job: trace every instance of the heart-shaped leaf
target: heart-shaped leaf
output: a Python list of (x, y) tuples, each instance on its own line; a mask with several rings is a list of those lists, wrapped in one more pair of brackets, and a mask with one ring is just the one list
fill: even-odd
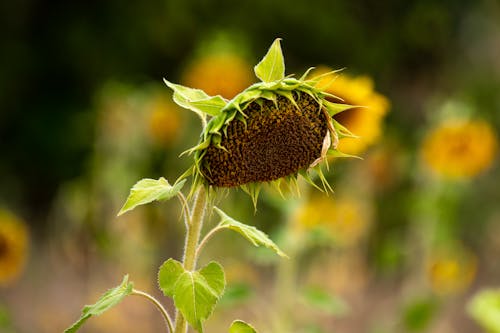
[(170, 258), (161, 265), (159, 271), (158, 276), (158, 280), (159, 288), (161, 289), (165, 296), (174, 297), (175, 288), (174, 288), (177, 281), (181, 274), (182, 274), (186, 271), (180, 262), (171, 258)]
[(179, 275), (174, 287), (173, 296), (175, 305), (179, 310), (190, 325), (200, 332), (204, 332), (202, 324), (210, 315), (213, 311), (217, 302), (222, 295), (225, 285), (225, 276), (222, 268), (217, 262), (212, 262), (196, 272), (186, 271)]

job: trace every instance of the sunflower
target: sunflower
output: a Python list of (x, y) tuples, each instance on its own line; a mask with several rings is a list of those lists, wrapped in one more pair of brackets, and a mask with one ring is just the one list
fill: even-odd
[(183, 84), (203, 90), (210, 95), (220, 95), (226, 98), (232, 98), (241, 91), (251, 84), (253, 80), (251, 71), (245, 60), (241, 57), (233, 53), (226, 52), (222, 53), (214, 53), (198, 59), (186, 68), (182, 80)]
[(476, 258), (472, 253), (461, 247), (458, 248), (443, 250), (432, 253), (428, 260), (427, 269), (427, 277), (433, 291), (438, 294), (445, 295), (457, 294), (466, 290), (471, 284), (475, 277), (477, 269), (477, 262)]
[(422, 159), (426, 165), (437, 174), (445, 178), (456, 179), (473, 177), (488, 168), (492, 163), (495, 157), (497, 148), (497, 138), (493, 129), (487, 122), (479, 120), (464, 120), (452, 119), (440, 124), (426, 135), (423, 142), (421, 150)]
[(368, 230), (370, 225), (370, 207), (366, 204), (353, 196), (341, 195), (334, 199), (330, 197), (313, 197), (298, 209), (295, 215), (295, 220), (297, 224), (297, 229), (305, 231), (319, 231), (323, 232), (337, 245), (341, 247), (349, 247), (355, 245), (361, 240)]
[(0, 209), (0, 286), (7, 285), (16, 279), (22, 271), (26, 260), (28, 245), (28, 232), (24, 222), (8, 211)]
[[(194, 173), (195, 182), (214, 187), (240, 187), (252, 196), (255, 202), (261, 183), (270, 183), (280, 190), (280, 184), (283, 179), (294, 185), (299, 174), (312, 183), (308, 171), (326, 159), (327, 155), (343, 156), (336, 148), (338, 139), (353, 135), (333, 117), (339, 113), (350, 108), (350, 105), (336, 103), (327, 99), (339, 98), (322, 90), (319, 84), (323, 76), (308, 78), (311, 68), (300, 79), (285, 75), (284, 61), (279, 38), (272, 45), (264, 58), (254, 68), (255, 74), (262, 81), (252, 85), (229, 101), (220, 96), (210, 96), (202, 90), (190, 88), (164, 81), (174, 92), (173, 98), (176, 103), (197, 113), (202, 118), (203, 128), (199, 144), (187, 151), (194, 154), (195, 163), (193, 167), (180, 178)], [(316, 169), (325, 189), (330, 189), (319, 165)]]
[[(390, 103), (386, 97), (374, 91), (374, 84), (372, 79), (367, 76), (360, 76), (354, 77), (344, 74), (339, 76), (327, 75), (320, 80), (319, 86), (329, 93), (339, 97), (337, 98), (329, 98), (330, 101), (360, 106), (338, 114), (333, 117), (340, 123), (360, 138), (344, 138), (339, 141), (339, 150), (349, 154), (359, 154), (363, 152), (370, 146), (378, 142), (382, 131), (382, 122), (390, 107)], [(330, 70), (324, 67), (317, 70), (318, 73), (324, 73)]]

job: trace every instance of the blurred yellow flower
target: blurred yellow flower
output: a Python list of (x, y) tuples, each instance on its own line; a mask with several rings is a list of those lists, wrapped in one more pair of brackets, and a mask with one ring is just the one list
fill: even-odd
[(0, 286), (4, 286), (14, 281), (22, 271), (24, 267), (27, 255), (28, 245), (28, 231), (24, 222), (10, 212), (5, 210), (0, 209)]
[(298, 209), (295, 217), (299, 230), (317, 230), (324, 231), (333, 241), (336, 246), (349, 247), (357, 244), (367, 232), (371, 222), (371, 209), (367, 203), (349, 196), (321, 197), (317, 196), (312, 198)]
[(204, 90), (208, 95), (220, 95), (228, 99), (230, 99), (245, 89), (254, 82), (254, 76), (250, 65), (242, 58), (236, 55), (229, 53), (215, 53), (204, 57), (197, 60), (187, 67), (183, 75), (182, 84), (187, 86)]
[(173, 143), (180, 133), (181, 119), (179, 108), (166, 96), (159, 94), (158, 96), (154, 97), (149, 106), (148, 118), (149, 132), (151, 139), (157, 144), (167, 146)]
[(461, 121), (463, 120), (451, 120), (441, 124), (427, 134), (424, 140), (421, 151), (423, 160), (428, 167), (441, 176), (454, 179), (461, 178), (469, 178), (474, 176), (488, 168), (494, 160), (497, 148), (497, 137), (492, 127), (486, 122), (479, 120)]
[(475, 277), (477, 269), (477, 261), (475, 256), (468, 251), (462, 248), (455, 248), (441, 251), (431, 254), (427, 264), (427, 277), (433, 291), (438, 294), (445, 295), (456, 294), (465, 291), (471, 284)]
[[(325, 87), (327, 92), (341, 98), (338, 100), (331, 100), (334, 102), (360, 106), (337, 114), (334, 118), (360, 138), (342, 138), (339, 143), (339, 150), (346, 153), (355, 155), (362, 153), (370, 146), (378, 142), (382, 131), (382, 122), (390, 107), (389, 100), (384, 96), (374, 91), (374, 84), (372, 79), (367, 76), (360, 76), (354, 77), (344, 74), (337, 75), (331, 74), (322, 78), (318, 87)], [(329, 72), (330, 68), (319, 68), (316, 73)]]

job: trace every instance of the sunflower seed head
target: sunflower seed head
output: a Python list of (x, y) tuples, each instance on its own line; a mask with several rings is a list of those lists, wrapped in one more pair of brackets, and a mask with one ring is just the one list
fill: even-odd
[(307, 93), (299, 92), (293, 92), (293, 99), (278, 95), (275, 102), (265, 99), (258, 99), (249, 104), (243, 111), (247, 117), (244, 122), (236, 118), (229, 122), (222, 133), (220, 145), (223, 149), (212, 143), (205, 151), (201, 163), (201, 171), (209, 185), (220, 187), (230, 187), (259, 182), (268, 182), (291, 175), (295, 175), (301, 170), (308, 168), (323, 155), (324, 144), (328, 131), (328, 124), (327, 117), (316, 100)]

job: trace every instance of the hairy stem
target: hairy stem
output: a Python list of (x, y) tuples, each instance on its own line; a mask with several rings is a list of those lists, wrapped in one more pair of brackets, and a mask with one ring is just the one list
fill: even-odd
[[(193, 204), (188, 222), (184, 250), (183, 265), (186, 270), (192, 271), (196, 269), (197, 255), (197, 249), (205, 215), (207, 200), (205, 190), (203, 186), (200, 186), (195, 195)], [(179, 311), (177, 311), (175, 321), (175, 328), (174, 333), (187, 333), (187, 323), (185, 319)]]
[(132, 295), (142, 296), (151, 302), (155, 305), (162, 315), (166, 323), (168, 330), (168, 332), (172, 333), (174, 332), (173, 327), (172, 321), (168, 313), (159, 301), (158, 301), (152, 296), (144, 292), (134, 289), (133, 290)]

